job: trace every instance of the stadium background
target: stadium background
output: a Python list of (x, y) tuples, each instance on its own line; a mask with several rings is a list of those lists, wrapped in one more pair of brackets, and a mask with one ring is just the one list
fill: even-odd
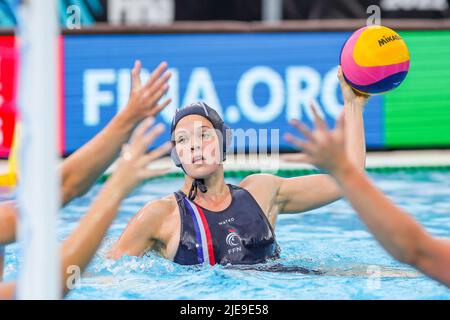
[[(285, 21), (269, 26), (258, 20), (261, 15), (261, 1), (216, 1), (214, 6), (211, 1), (172, 1), (172, 11), (165, 15), (170, 21), (149, 21), (150, 25), (128, 23), (109, 20), (108, 1), (61, 1), (61, 8), (75, 4), (81, 8), (81, 29), (63, 30), (60, 40), (61, 58), (58, 62), (60, 79), (59, 98), (60, 125), (59, 129), (60, 151), (62, 155), (70, 154), (98, 132), (126, 102), (129, 88), (129, 71), (135, 59), (141, 59), (145, 69), (150, 70), (161, 60), (167, 60), (174, 73), (169, 94), (175, 101), (158, 119), (169, 124), (173, 108), (201, 98), (220, 111), (233, 128), (280, 129), (280, 135), (291, 130), (287, 122), (291, 117), (300, 118), (310, 124), (310, 116), (306, 107), (310, 97), (317, 101), (330, 126), (343, 105), (336, 77), (340, 49), (350, 33), (365, 24), (366, 6), (377, 3), (383, 8), (383, 1), (352, 1), (353, 7), (344, 1), (284, 1), (283, 14)], [(450, 29), (447, 1), (429, 1), (430, 5), (405, 6), (406, 1), (385, 1), (391, 10), (382, 10), (382, 23), (398, 31), (408, 44), (411, 56), (411, 69), (405, 81), (399, 89), (386, 95), (373, 97), (366, 109), (365, 116), (368, 149), (436, 148), (450, 148)], [(3, 27), (0, 32), (0, 55), (1, 103), (0, 112), (2, 135), (1, 156), (7, 156), (11, 144), (16, 102), (14, 94), (17, 83), (18, 58), (14, 49), (16, 41), (11, 28), (16, 24), (12, 1), (1, 1), (0, 20)], [(62, 8), (60, 14), (61, 25), (64, 29), (68, 14)], [(241, 151), (254, 147), (246, 143), (235, 146)], [(289, 146), (280, 140), (281, 150), (289, 150)], [(186, 22), (196, 20), (211, 20), (200, 22)], [(259, 140), (259, 147), (266, 142)], [(230, 20), (219, 22), (213, 20)]]

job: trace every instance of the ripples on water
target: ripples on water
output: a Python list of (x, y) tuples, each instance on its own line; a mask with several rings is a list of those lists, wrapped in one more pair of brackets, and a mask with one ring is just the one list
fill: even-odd
[[(256, 270), (245, 270), (220, 266), (199, 266), (189, 267), (177, 265), (153, 254), (140, 258), (126, 256), (116, 262), (105, 258), (105, 252), (120, 235), (130, 219), (146, 202), (163, 196), (181, 186), (182, 181), (178, 179), (159, 179), (141, 186), (123, 202), (119, 214), (102, 246), (84, 275), (80, 287), (69, 294), (68, 299), (450, 299), (450, 290), (432, 280), (418, 274), (412, 269), (392, 259), (376, 242), (346, 202), (342, 200), (325, 207), (303, 214), (280, 215), (275, 231), (282, 250), (281, 260), (268, 265), (271, 269), (283, 266), (286, 272), (273, 272), (263, 271), (268, 266), (256, 266)], [(371, 174), (376, 183), (394, 201), (408, 211), (433, 235), (450, 237), (450, 173), (434, 172)], [(85, 196), (74, 201), (62, 211), (59, 222), (61, 240), (65, 238), (77, 224), (101, 186), (97, 185)], [(6, 280), (16, 278), (19, 250), (18, 245), (12, 245), (7, 248), (5, 275)], [(322, 271), (322, 275), (293, 272), (298, 267)], [(237, 184), (238, 180), (230, 178), (229, 182)], [(380, 279), (375, 274), (382, 274)]]

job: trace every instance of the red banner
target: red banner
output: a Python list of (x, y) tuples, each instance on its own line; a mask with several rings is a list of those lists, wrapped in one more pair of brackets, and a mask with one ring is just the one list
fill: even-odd
[(16, 117), (16, 93), (17, 89), (18, 53), (14, 36), (0, 36), (0, 157), (4, 157), (8, 156), (11, 147)]

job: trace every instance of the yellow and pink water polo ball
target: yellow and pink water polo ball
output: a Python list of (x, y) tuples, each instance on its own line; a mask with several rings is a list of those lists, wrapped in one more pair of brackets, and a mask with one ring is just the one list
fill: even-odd
[(400, 85), (405, 78), (409, 70), (410, 60), (409, 52), (406, 44), (399, 34), (391, 29), (383, 26), (368, 26), (360, 29), (353, 33), (345, 43), (341, 51), (340, 62), (344, 76), (349, 85), (358, 91), (364, 93), (371, 95), (380, 94), (394, 89)]

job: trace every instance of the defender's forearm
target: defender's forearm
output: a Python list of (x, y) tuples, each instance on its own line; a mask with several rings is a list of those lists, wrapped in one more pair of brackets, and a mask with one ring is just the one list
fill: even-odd
[(368, 228), (375, 237), (387, 251), (400, 261), (412, 264), (417, 256), (418, 243), (424, 234), (422, 227), (417, 223), (407, 214), (400, 209), (394, 204), (379, 190), (373, 185), (361, 169), (357, 168), (350, 162), (339, 171), (333, 174), (335, 178), (340, 186), (344, 196), (348, 199), (352, 206), (357, 212)]
[(121, 201), (126, 195), (124, 191), (115, 184), (112, 183), (108, 180), (89, 210), (69, 237), (63, 242), (61, 250), (61, 262), (63, 286), (63, 292), (67, 293), (68, 289), (66, 283), (67, 280), (71, 274), (68, 271), (70, 266), (75, 266), (79, 268), (80, 272), (84, 271), (100, 245), (106, 233), (117, 214)]
[(63, 206), (74, 198), (83, 195), (96, 181), (99, 177), (111, 164), (116, 158), (120, 152), (122, 145), (128, 141), (136, 123), (131, 119), (129, 119), (125, 113), (120, 113), (99, 133), (91, 140), (65, 160), (62, 164), (61, 169), (62, 190)]

